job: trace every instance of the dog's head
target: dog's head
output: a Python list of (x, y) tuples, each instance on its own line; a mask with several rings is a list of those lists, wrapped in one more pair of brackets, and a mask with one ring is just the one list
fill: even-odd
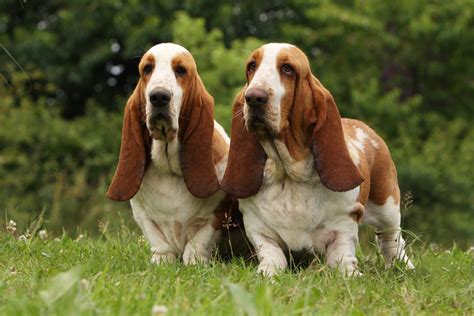
[(291, 140), (309, 147), (314, 157), (314, 164), (323, 185), (334, 191), (347, 191), (359, 185), (364, 180), (350, 157), (345, 141), (339, 112), (333, 97), (312, 73), (308, 59), (300, 49), (290, 44), (272, 43), (263, 46), (253, 52), (248, 59), (246, 66), (247, 83), (235, 100), (232, 126), (231, 143), (227, 168), (223, 183), (224, 190), (238, 197), (243, 198), (257, 193), (261, 186), (266, 155), (260, 143), (263, 139), (279, 139), (283, 133), (292, 134)]
[(184, 47), (171, 43), (155, 45), (145, 53), (139, 64), (140, 78), (134, 91), (130, 97), (125, 108), (121, 147), (119, 161), (115, 174), (107, 194), (111, 200), (122, 201), (132, 198), (139, 189), (146, 169), (150, 159), (150, 147), (153, 140), (164, 142), (171, 142), (178, 138), (180, 149), (180, 158), (182, 173), (186, 184), (190, 192), (197, 197), (207, 197), (219, 189), (219, 185), (215, 172), (212, 156), (212, 137), (214, 129), (213, 107), (214, 103), (213, 99), (206, 90), (198, 74), (195, 62), (191, 54)]

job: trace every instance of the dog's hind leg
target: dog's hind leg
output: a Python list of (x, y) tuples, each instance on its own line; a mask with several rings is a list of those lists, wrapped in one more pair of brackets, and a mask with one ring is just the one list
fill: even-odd
[(390, 196), (383, 205), (378, 205), (370, 201), (366, 205), (366, 210), (362, 219), (363, 222), (375, 226), (376, 230), (376, 235), (377, 241), (385, 261), (385, 265), (387, 268), (392, 266), (396, 260), (404, 263), (408, 269), (414, 269), (414, 266), (408, 257), (405, 251), (406, 243), (402, 236), (400, 225), (401, 218), (400, 209), (400, 205)]

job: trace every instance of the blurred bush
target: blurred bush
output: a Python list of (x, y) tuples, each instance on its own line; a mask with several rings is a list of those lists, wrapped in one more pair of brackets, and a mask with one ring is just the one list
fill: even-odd
[(216, 119), (229, 130), (232, 99), (245, 81), (244, 64), (250, 52), (263, 43), (273, 41), (295, 43), (307, 53), (315, 73), (334, 95), (343, 115), (364, 120), (385, 138), (397, 163), (402, 193), (412, 192), (413, 206), (404, 211), (404, 227), (421, 234), (424, 240), (449, 244), (454, 238), (463, 245), (473, 241), (474, 179), (472, 170), (474, 155), (473, 105), (474, 3), (458, 0), (444, 2), (423, 0), (389, 2), (369, 1), (238, 1), (231, 3), (217, 3), (206, 1), (113, 1), (90, 2), (81, 0), (38, 2), (21, 2), (10, 0), (0, 3), (0, 138), (0, 209), (12, 218), (25, 224), (43, 211), (48, 228), (56, 230), (80, 227), (96, 229), (98, 219), (114, 221), (120, 209), (126, 218), (131, 213), (127, 204), (106, 201), (104, 194), (115, 167), (119, 145), (123, 105), (138, 78), (137, 67), (141, 54), (156, 43), (172, 41), (187, 47), (193, 54), (204, 82), (216, 101)]

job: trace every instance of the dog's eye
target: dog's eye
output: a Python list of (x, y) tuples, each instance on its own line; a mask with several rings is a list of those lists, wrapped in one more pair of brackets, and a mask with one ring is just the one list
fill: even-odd
[(255, 71), (256, 67), (256, 62), (252, 61), (253, 62), (248, 63), (247, 68), (247, 73), (251, 73)]
[(180, 66), (179, 66), (177, 67), (176, 67), (175, 71), (176, 75), (181, 76), (181, 77), (185, 75), (187, 71), (186, 70), (184, 67)]
[(296, 73), (295, 72), (292, 66), (288, 64), (283, 64), (281, 68), (282, 72), (287, 75), (292, 76)]
[(144, 66), (143, 71), (144, 74), (147, 75), (151, 73), (153, 69), (153, 65), (152, 64), (148, 64)]

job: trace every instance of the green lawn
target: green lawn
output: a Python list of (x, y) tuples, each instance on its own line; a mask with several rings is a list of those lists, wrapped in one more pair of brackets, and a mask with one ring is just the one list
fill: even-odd
[(426, 249), (415, 245), (410, 252), (417, 267), (417, 271), (404, 271), (400, 268), (384, 271), (382, 260), (372, 245), (359, 254), (360, 264), (364, 276), (357, 278), (346, 278), (318, 263), (307, 269), (285, 273), (271, 280), (256, 274), (256, 265), (237, 259), (230, 263), (215, 261), (210, 267), (186, 267), (181, 264), (154, 266), (149, 263), (150, 256), (147, 245), (137, 233), (122, 229), (124, 231), (74, 240), (68, 237), (42, 240), (38, 237), (22, 241), (5, 231), (0, 232), (0, 315), (36, 314), (59, 315), (87, 314), (110, 315), (151, 315), (153, 307), (158, 311), (166, 309), (169, 315), (230, 315), (246, 313), (250, 315), (335, 314), (449, 314), (474, 314), (473, 253), (466, 253), (456, 248), (446, 251)]

